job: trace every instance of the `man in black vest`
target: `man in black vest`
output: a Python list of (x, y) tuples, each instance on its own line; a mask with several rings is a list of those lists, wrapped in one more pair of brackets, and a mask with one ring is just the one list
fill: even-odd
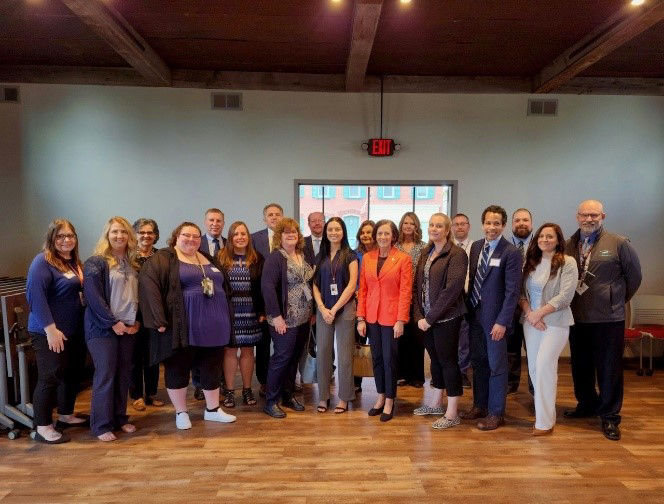
[[(623, 360), (625, 317), (625, 303), (631, 299), (640, 285), (642, 277), (638, 256), (628, 239), (604, 230), (603, 223), (605, 217), (602, 202), (594, 200), (586, 200), (579, 205), (577, 213), (579, 228), (566, 244), (566, 253), (576, 258), (579, 268), (579, 282), (571, 307), (575, 323), (570, 329), (570, 347), (574, 392), (578, 403), (576, 408), (564, 412), (566, 418), (579, 418), (597, 416), (601, 417), (603, 434), (610, 440), (619, 440), (621, 436), (619, 426), (623, 395)], [(595, 385), (597, 381), (599, 395)]]

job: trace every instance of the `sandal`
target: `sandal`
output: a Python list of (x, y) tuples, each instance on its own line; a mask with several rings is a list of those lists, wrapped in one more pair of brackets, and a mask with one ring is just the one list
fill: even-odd
[(242, 392), (243, 403), (246, 405), (252, 406), (257, 404), (257, 401), (254, 396), (251, 388), (244, 388), (243, 387)]
[(224, 389), (223, 393), (224, 397), (224, 399), (222, 403), (224, 407), (229, 408), (233, 408), (236, 406), (234, 393), (234, 389)]
[(327, 411), (328, 409), (330, 404), (330, 400), (328, 399), (325, 406), (319, 404), (317, 407), (317, 412), (322, 413), (328, 412)]
[(340, 414), (344, 413), (348, 411), (348, 407), (335, 406), (334, 413), (336, 414)]

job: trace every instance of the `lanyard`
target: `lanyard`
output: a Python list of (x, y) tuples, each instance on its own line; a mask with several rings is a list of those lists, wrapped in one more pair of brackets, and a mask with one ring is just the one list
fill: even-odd
[(337, 251), (333, 259), (330, 259), (330, 266), (332, 278), (332, 283), (336, 285), (336, 272), (338, 268), (339, 262), (340, 251), (341, 250)]

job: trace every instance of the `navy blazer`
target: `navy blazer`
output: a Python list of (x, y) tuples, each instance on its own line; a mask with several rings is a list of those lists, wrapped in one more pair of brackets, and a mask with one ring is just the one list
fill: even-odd
[[(489, 266), (481, 288), (481, 309), (479, 322), (487, 334), (491, 331), (493, 325), (497, 323), (506, 327), (508, 333), (512, 331), (514, 313), (519, 299), (522, 273), (522, 255), (516, 247), (502, 236), (489, 260), (491, 262), (497, 258), (500, 262), (499, 266)], [(471, 247), (469, 262), (469, 291), (472, 292), (479, 259), (485, 240), (481, 239), (474, 242)], [(475, 309), (470, 305), (470, 295), (466, 303), (471, 316), (475, 316)]]
[(314, 251), (313, 247), (313, 243), (311, 235), (304, 238), (304, 248), (303, 252), (305, 259), (312, 267), (317, 264), (318, 256)]
[(261, 289), (265, 307), (265, 313), (273, 318), (280, 316), (286, 317), (285, 309), (287, 306), (288, 288), (287, 269), (287, 260), (279, 250), (275, 250), (267, 256), (263, 266), (261, 281)]
[(85, 333), (85, 340), (100, 337), (111, 337), (115, 334), (111, 328), (119, 321), (112, 312), (110, 306), (110, 269), (105, 258), (101, 256), (92, 256), (85, 261), (83, 268), (84, 279), (83, 284), (83, 289), (86, 305), (84, 317)]
[(267, 260), (270, 254), (268, 230), (269, 229), (265, 228), (251, 234), (251, 238), (254, 249), (258, 252)]
[[(205, 233), (204, 233), (201, 238), (201, 244), (199, 247), (198, 251), (205, 254), (210, 255), (207, 237)], [(220, 249), (226, 246), (227, 239), (222, 236), (220, 238)]]

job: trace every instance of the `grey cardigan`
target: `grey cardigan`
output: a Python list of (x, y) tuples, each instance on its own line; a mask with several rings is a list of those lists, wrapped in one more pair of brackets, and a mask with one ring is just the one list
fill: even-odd
[[(570, 326), (574, 324), (574, 320), (570, 306), (575, 293), (578, 280), (578, 267), (575, 259), (569, 255), (565, 255), (565, 264), (556, 272), (555, 276), (549, 278), (543, 289), (542, 296), (541, 305), (549, 304), (557, 310), (543, 317), (543, 321), (547, 326), (560, 327)], [(524, 277), (522, 285), (522, 291), (521, 298), (527, 300), (530, 304), (530, 293), (526, 287), (527, 283), (527, 277)], [(521, 324), (525, 322), (525, 317), (523, 314), (520, 319)]]

